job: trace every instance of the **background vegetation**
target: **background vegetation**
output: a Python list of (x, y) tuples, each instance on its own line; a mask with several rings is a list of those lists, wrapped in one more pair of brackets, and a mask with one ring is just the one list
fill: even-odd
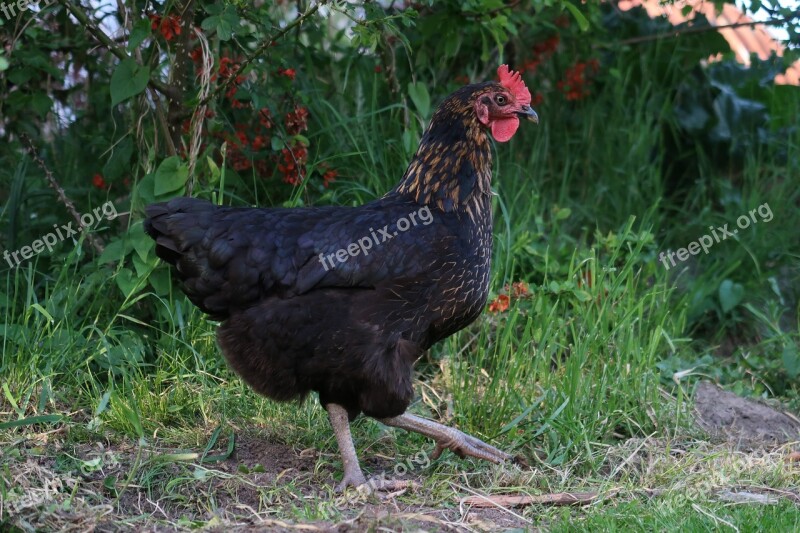
[[(608, 3), (553, 1), (331, 2), (137, 1), (113, 3), (51, 1), (0, 19), (0, 245), (11, 253), (110, 201), (119, 214), (18, 265), (0, 261), (0, 377), (0, 500), (6, 503), (0, 522), (24, 509), (43, 525), (65, 510), (100, 520), (96, 507), (109, 504), (130, 528), (161, 521), (180, 528), (242, 518), (220, 495), (220, 479), (236, 504), (240, 490), (255, 491), (251, 508), (283, 520), (340, 521), (360, 507), (305, 500), (311, 490), (326, 494), (338, 469), (334, 440), (318, 404), (278, 405), (257, 397), (226, 369), (214, 341), (214, 326), (182, 296), (141, 228), (144, 205), (186, 193), (230, 205), (357, 205), (381, 196), (402, 174), (430, 115), (442, 97), (465, 83), (490, 79), (503, 61), (523, 71), (542, 122), (496, 148), (494, 265), (490, 308), (472, 327), (438, 345), (419, 366), (417, 412), (457, 425), (529, 458), (536, 471), (528, 477), (444, 457), (422, 472), (424, 491), (404, 496), (408, 505), (448, 508), (462, 491), (558, 490), (610, 482), (634, 488), (679, 485), (702, 469), (775, 487), (797, 487), (785, 468), (770, 463), (757, 471), (707, 452), (682, 458), (674, 469), (629, 471), (618, 452), (645, 441), (669, 456), (672, 444), (705, 439), (692, 425), (686, 401), (698, 379), (710, 379), (742, 395), (778, 400), (800, 409), (798, 330), (800, 302), (800, 188), (800, 88), (771, 82), (797, 54), (739, 66), (725, 41), (699, 17), (690, 30)], [(652, 504), (633, 499), (605, 514), (520, 512), (529, 522), (549, 527), (715, 527), (717, 519), (791, 527), (800, 521), (795, 507), (728, 510), (701, 491), (692, 499), (673, 497)], [(252, 463), (225, 475), (213, 466), (230, 458), (238, 438), (318, 451), (312, 473), (283, 485), (259, 482)], [(665, 268), (659, 253), (677, 249), (765, 204), (774, 214), (685, 262)], [(361, 456), (410, 457), (430, 444), (362, 420), (355, 431)], [(37, 491), (10, 474), (38, 456), (61, 485), (59, 498), (24, 506), (20, 499)], [(770, 1), (748, 6), (786, 21), (790, 47), (798, 43), (798, 13)], [(131, 494), (165, 502), (163, 516), (134, 507)]]

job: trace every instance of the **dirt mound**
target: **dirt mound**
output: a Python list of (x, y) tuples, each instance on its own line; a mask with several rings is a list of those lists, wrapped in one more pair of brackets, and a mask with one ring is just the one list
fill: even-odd
[(695, 392), (695, 403), (698, 424), (704, 429), (715, 435), (721, 436), (732, 442), (737, 442), (747, 446), (762, 444), (780, 444), (800, 440), (800, 420), (793, 416), (758, 402), (735, 395), (707, 382), (700, 382)]

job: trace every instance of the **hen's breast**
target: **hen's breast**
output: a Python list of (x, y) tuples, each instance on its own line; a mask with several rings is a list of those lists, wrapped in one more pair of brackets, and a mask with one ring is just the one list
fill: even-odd
[(432, 344), (462, 329), (471, 323), (481, 314), (487, 299), (489, 288), (489, 278), (491, 259), (492, 233), (489, 228), (478, 227), (476, 232), (467, 239), (468, 249), (464, 249), (464, 253), (445, 260), (437, 273), (440, 277), (438, 281), (439, 291), (430, 303), (430, 309), (433, 315), (439, 317), (431, 323), (430, 342)]
[[(470, 216), (465, 212), (445, 213), (437, 212), (429, 234), (408, 248), (406, 253), (416, 254), (416, 276), (401, 280), (389, 290), (401, 296), (394, 302), (386, 302), (395, 307), (411, 325), (407, 338), (418, 342), (426, 348), (472, 323), (482, 312), (488, 296), (492, 246), (492, 222), (488, 204), (472, 211), (481, 216)], [(484, 201), (490, 203), (487, 196)]]

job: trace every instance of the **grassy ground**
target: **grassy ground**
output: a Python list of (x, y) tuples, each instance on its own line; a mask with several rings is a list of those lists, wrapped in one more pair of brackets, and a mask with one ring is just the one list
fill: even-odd
[[(797, 530), (800, 526), (799, 465), (787, 459), (799, 444), (745, 448), (707, 435), (693, 425), (691, 394), (699, 378), (715, 380), (738, 392), (798, 407), (798, 388), (784, 367), (797, 343), (800, 266), (797, 254), (800, 192), (789, 176), (800, 157), (798, 138), (783, 141), (784, 158), (766, 149), (747, 154), (737, 172), (723, 173), (708, 162), (697, 161), (682, 193), (665, 182), (660, 139), (665, 123), (646, 89), (631, 99), (623, 82), (576, 109), (544, 105), (541, 125), (497, 149), (493, 296), (511, 294), (509, 310), (484, 314), (474, 325), (434, 348), (418, 366), (417, 397), (411, 411), (449, 423), (527, 458), (531, 468), (480, 464), (446, 455), (431, 461), (431, 442), (360, 419), (354, 430), (360, 456), (368, 473), (394, 475), (415, 482), (406, 491), (383, 498), (333, 495), (332, 487), (342, 471), (334, 439), (318, 403), (278, 405), (258, 397), (225, 368), (214, 341), (214, 326), (181, 297), (160, 298), (147, 291), (120, 296), (122, 270), (87, 261), (83, 245), (63, 250), (63, 264), (53, 269), (32, 261), (8, 272), (0, 286), (2, 362), (0, 445), (0, 527), (22, 530), (160, 530), (261, 525), (267, 530), (340, 528), (344, 530), (542, 528), (556, 530)], [(318, 123), (312, 145), (324, 147), (318, 158), (334, 161), (344, 177), (323, 201), (351, 205), (379, 196), (401, 175), (408, 155), (402, 144), (402, 110), (348, 97), (370, 93), (368, 84), (311, 110)], [(667, 270), (659, 260), (660, 251), (675, 250), (766, 203), (773, 212), (705, 253)], [(595, 502), (577, 507), (472, 508), (461, 501), (475, 495), (563, 493), (597, 491)], [(527, 281), (529, 295), (515, 295), (511, 282)]]

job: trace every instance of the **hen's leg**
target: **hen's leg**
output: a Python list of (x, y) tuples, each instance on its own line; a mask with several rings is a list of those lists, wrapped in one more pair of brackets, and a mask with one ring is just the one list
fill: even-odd
[(516, 459), (510, 455), (476, 438), (466, 434), (454, 428), (437, 423), (433, 421), (410, 414), (405, 414), (391, 418), (379, 419), (379, 421), (387, 425), (419, 433), (431, 438), (437, 443), (432, 458), (437, 459), (444, 449), (449, 449), (461, 457), (470, 456), (496, 463), (500, 463)]
[(348, 415), (347, 410), (336, 404), (331, 403), (326, 405), (330, 421), (334, 431), (342, 459), (343, 463), (344, 473), (342, 481), (336, 488), (336, 492), (343, 492), (349, 485), (356, 488), (367, 483), (361, 470), (355, 448), (352, 439)]
[(346, 409), (336, 404), (327, 404), (326, 409), (337, 440), (343, 463), (344, 471), (343, 480), (335, 487), (335, 492), (343, 492), (348, 486), (365, 491), (369, 495), (373, 490), (384, 491), (390, 491), (399, 490), (414, 486), (413, 481), (387, 479), (382, 476), (373, 478), (367, 481), (364, 476), (360, 467), (351, 435), (348, 415)]

